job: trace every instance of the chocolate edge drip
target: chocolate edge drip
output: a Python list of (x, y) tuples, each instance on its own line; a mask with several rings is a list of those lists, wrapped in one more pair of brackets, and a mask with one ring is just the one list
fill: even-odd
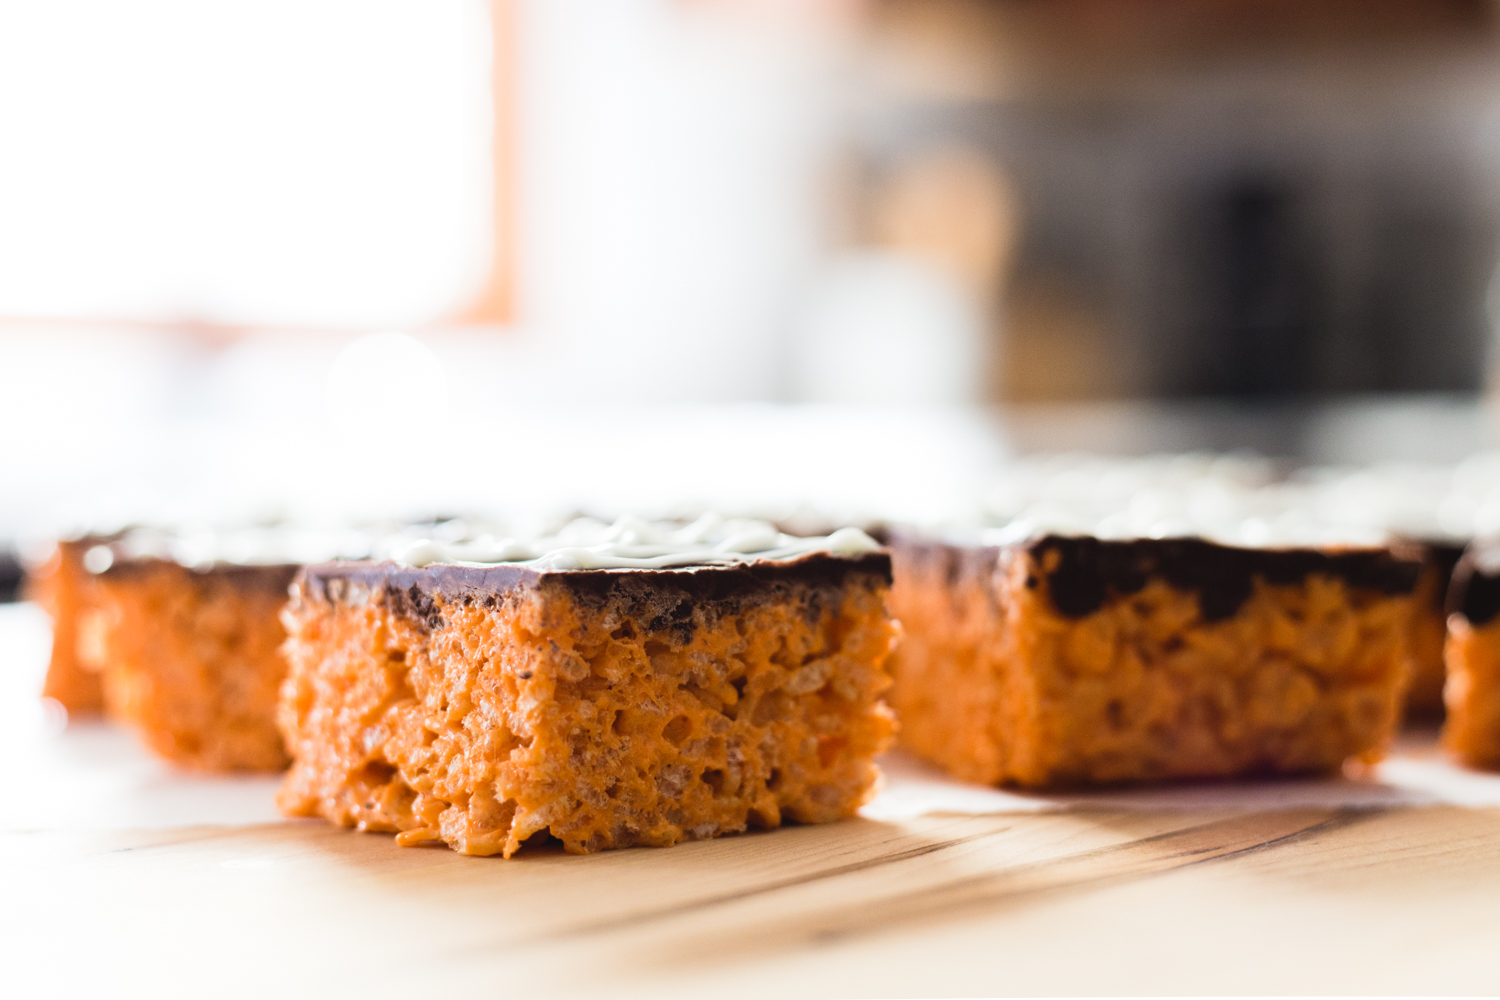
[[(1160, 577), (1177, 589), (1197, 592), (1203, 619), (1216, 622), (1233, 616), (1250, 595), (1257, 577), (1273, 584), (1296, 583), (1315, 573), (1341, 578), (1352, 587), (1402, 595), (1414, 590), (1422, 566), (1415, 547), (1329, 552), (1313, 549), (1250, 549), (1222, 545), (1199, 539), (1100, 540), (1096, 538), (1046, 535), (1020, 543), (1015, 548), (1028, 552), (1046, 579), (1053, 607), (1063, 616), (1077, 620), (1099, 609), (1111, 595), (1137, 594), (1152, 577)], [(993, 547), (948, 545), (899, 535), (894, 542), (900, 558), (920, 562), (936, 558), (941, 550), (948, 550), (951, 583), (970, 568), (965, 553), (992, 566), (1000, 551)], [(1044, 569), (1049, 552), (1057, 552), (1055, 567)]]
[(1177, 589), (1197, 591), (1203, 619), (1216, 622), (1233, 616), (1250, 596), (1257, 577), (1271, 584), (1294, 584), (1315, 573), (1342, 579), (1350, 586), (1391, 595), (1411, 593), (1422, 567), (1415, 551), (1388, 550), (1326, 551), (1311, 549), (1251, 549), (1226, 546), (1199, 539), (1104, 541), (1094, 538), (1046, 536), (1029, 543), (1038, 566), (1045, 566), (1049, 552), (1057, 552), (1057, 565), (1045, 573), (1055, 608), (1066, 617), (1080, 618), (1099, 608), (1110, 594), (1131, 594), (1140, 591), (1151, 577), (1160, 576)]
[(1466, 550), (1454, 569), (1447, 597), (1447, 609), (1449, 613), (1462, 613), (1475, 627), (1485, 625), (1500, 615), (1500, 573), (1492, 575), (1481, 569), (1478, 563), (1481, 552), (1490, 552), (1498, 543), (1487, 542), (1473, 544)]

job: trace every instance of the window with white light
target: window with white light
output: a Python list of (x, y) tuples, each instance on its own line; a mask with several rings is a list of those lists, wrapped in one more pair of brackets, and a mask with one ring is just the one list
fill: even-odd
[(494, 252), (493, 107), (490, 5), (480, 0), (62, 0), (0, 0), (0, 318), (61, 318), (321, 328), (421, 325), (457, 315), (484, 293)]

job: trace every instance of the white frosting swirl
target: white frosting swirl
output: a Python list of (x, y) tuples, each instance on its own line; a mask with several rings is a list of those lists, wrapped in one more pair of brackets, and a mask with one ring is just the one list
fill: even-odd
[(610, 524), (586, 517), (572, 521), (555, 534), (532, 537), (499, 537), (486, 532), (467, 539), (447, 540), (408, 531), (380, 546), (375, 556), (410, 568), (442, 563), (480, 567), (507, 563), (541, 571), (608, 569), (658, 569), (699, 565), (726, 565), (759, 561), (783, 561), (819, 552), (850, 559), (878, 550), (881, 546), (858, 528), (844, 528), (825, 536), (801, 537), (784, 534), (768, 522), (749, 519), (728, 519), (708, 513), (687, 525), (644, 521), (627, 515)]

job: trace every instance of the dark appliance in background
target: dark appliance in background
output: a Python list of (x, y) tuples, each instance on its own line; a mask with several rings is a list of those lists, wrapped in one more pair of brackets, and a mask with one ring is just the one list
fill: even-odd
[(1019, 222), (1006, 280), (995, 283), (996, 399), (1003, 402), (1206, 397), (1252, 402), (1302, 401), (1366, 393), (1474, 393), (1484, 386), (1489, 334), (1485, 298), (1500, 253), (1500, 38), (1494, 6), (1470, 0), (878, 0), (868, 36), (857, 141), (867, 175), (879, 177), (935, 148), (960, 148), (984, 156), (1005, 176)]

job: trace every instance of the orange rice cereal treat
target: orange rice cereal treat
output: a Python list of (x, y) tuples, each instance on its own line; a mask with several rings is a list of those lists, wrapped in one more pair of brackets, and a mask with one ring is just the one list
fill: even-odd
[(49, 546), (45, 558), (27, 567), (26, 594), (47, 612), (53, 623), (51, 652), (42, 694), (63, 704), (70, 716), (93, 715), (102, 711), (104, 702), (98, 660), (89, 656), (88, 641), (79, 641), (85, 634), (94, 604), (92, 576), (84, 567), (84, 555), (90, 548), (109, 541), (101, 536), (61, 540)]
[(104, 697), (108, 716), (133, 728), (154, 753), (189, 768), (210, 771), (275, 771), (286, 767), (287, 756), (274, 720), (278, 688), (286, 670), (278, 650), (286, 635), (279, 618), (296, 565), (243, 565), (216, 563), (191, 568), (167, 557), (106, 558), (97, 547), (88, 554), (101, 567), (95, 578), (101, 615), (99, 638)]
[(1447, 682), (1445, 689), (1447, 714), (1442, 737), (1445, 747), (1467, 765), (1500, 770), (1500, 544), (1488, 541), (1472, 545), (1458, 564), (1451, 587), (1446, 650)]
[(1447, 596), (1451, 578), (1464, 549), (1462, 545), (1450, 542), (1417, 541), (1413, 544), (1421, 551), (1423, 564), (1415, 592), (1411, 632), (1412, 675), (1407, 696), (1407, 712), (1410, 717), (1432, 719), (1441, 716), (1444, 707), (1445, 661), (1445, 645), (1448, 633)]
[(789, 822), (826, 822), (849, 816), (873, 794), (879, 775), (873, 759), (890, 743), (895, 725), (881, 697), (890, 682), (885, 666), (897, 632), (883, 604), (890, 581), (890, 558), (857, 529), (806, 540), (779, 534), (770, 524), (707, 518), (679, 528), (623, 519), (611, 527), (583, 519), (552, 538), (414, 546), (389, 561), (308, 566), (298, 578), (286, 613), (288, 673), (279, 716), (294, 761), (278, 800), (289, 816), (318, 816), (359, 830), (395, 832), (400, 846), (440, 841), (462, 854), (511, 856), (525, 843), (555, 838), (575, 854), (636, 845), (660, 846)]
[(82, 561), (92, 574), (97, 611), (94, 628), (84, 628), (82, 642), (96, 648), (107, 715), (133, 728), (154, 752), (178, 764), (205, 771), (277, 771), (289, 762), (275, 719), (278, 689), (287, 669), (279, 650), (287, 635), (279, 617), (298, 565), (316, 558), (325, 559), (348, 549), (350, 540), (342, 533), (295, 529), (284, 526), (223, 529), (133, 529), (85, 551)]
[(898, 535), (891, 607), (906, 634), (895, 659), (892, 703), (902, 720), (902, 744), (966, 780), (1037, 787), (1161, 779), (1327, 771), (1352, 758), (1378, 758), (1398, 723), (1409, 668), (1406, 638), (1420, 563), (1388, 550), (1255, 549), (1193, 539), (1121, 540), (1043, 534), (995, 545), (953, 545)]

